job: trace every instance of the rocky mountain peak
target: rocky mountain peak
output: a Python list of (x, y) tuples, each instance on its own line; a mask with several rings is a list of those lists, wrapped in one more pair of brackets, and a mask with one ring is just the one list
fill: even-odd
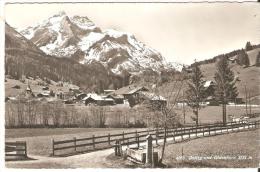
[(157, 72), (169, 68), (169, 66), (160, 53), (139, 41), (132, 34), (111, 29), (105, 30), (103, 31), (94, 24), (88, 17), (77, 16), (69, 16), (63, 11), (32, 27), (29, 27), (21, 31), (24, 36), (32, 41), (43, 51), (47, 54), (62, 57), (77, 59), (80, 64), (89, 64), (94, 62), (98, 62), (105, 66), (110, 71), (119, 75), (124, 70), (128, 71), (129, 73), (136, 74), (148, 69)]

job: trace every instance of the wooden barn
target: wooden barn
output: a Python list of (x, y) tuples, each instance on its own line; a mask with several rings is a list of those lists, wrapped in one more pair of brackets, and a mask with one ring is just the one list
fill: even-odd
[(114, 105), (115, 103), (115, 101), (111, 98), (107, 98), (109, 97), (102, 96), (95, 94), (88, 94), (85, 98), (81, 99), (84, 101), (85, 105), (89, 105), (92, 104), (102, 106)]

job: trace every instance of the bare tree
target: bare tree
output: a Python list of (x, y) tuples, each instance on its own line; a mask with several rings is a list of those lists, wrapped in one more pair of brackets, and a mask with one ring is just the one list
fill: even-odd
[[(184, 86), (185, 77), (183, 75), (179, 75), (179, 77), (175, 79), (172, 83), (169, 90), (162, 87), (160, 88), (154, 87), (155, 96), (160, 101), (156, 101), (156, 105), (152, 103), (148, 105), (148, 109), (150, 109), (155, 112), (151, 118), (154, 125), (160, 128), (163, 128), (164, 132), (163, 140), (163, 144), (161, 153), (161, 157), (158, 163), (162, 163), (164, 158), (166, 145), (167, 134), (167, 130), (170, 128), (174, 128), (179, 126), (180, 124), (180, 119), (179, 115), (175, 110), (175, 108), (180, 99), (182, 90), (183, 90)], [(167, 103), (164, 102), (162, 97), (159, 95), (164, 92), (165, 96), (166, 100), (167, 98)], [(170, 87), (167, 84), (166, 87)]]

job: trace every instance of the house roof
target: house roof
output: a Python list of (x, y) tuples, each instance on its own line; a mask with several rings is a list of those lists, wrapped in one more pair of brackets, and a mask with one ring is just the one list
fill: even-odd
[(149, 92), (145, 92), (141, 91), (140, 93), (150, 100), (155, 100), (166, 101), (166, 98), (162, 97), (164, 96), (157, 95), (153, 93)]
[(121, 99), (125, 98), (121, 95), (117, 95), (113, 94), (112, 95), (108, 95), (107, 97), (111, 97), (117, 99)]
[(204, 83), (204, 87), (206, 87), (206, 88), (213, 84), (214, 82), (210, 80), (209, 80)]
[(130, 86), (123, 87), (117, 90), (116, 90), (109, 95), (113, 95), (111, 94), (119, 95), (123, 95), (132, 94), (139, 91), (149, 91), (149, 89), (147, 87), (134, 85), (128, 85)]
[(95, 93), (91, 93), (87, 94), (87, 96), (81, 100), (85, 100), (84, 101), (91, 98), (92, 99), (98, 101), (113, 101), (113, 99), (111, 98), (107, 98), (106, 96), (102, 96), (98, 95)]

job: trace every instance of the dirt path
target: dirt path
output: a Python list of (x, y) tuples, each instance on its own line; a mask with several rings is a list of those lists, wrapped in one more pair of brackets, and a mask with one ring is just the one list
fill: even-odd
[(35, 156), (31, 156), (29, 157), (35, 160), (17, 161), (8, 161), (5, 163), (7, 168), (104, 168), (109, 167), (109, 164), (104, 163), (106, 162), (105, 158), (112, 153), (113, 153), (113, 149), (109, 149), (105, 150), (99, 151), (83, 154), (67, 157), (55, 157)]

